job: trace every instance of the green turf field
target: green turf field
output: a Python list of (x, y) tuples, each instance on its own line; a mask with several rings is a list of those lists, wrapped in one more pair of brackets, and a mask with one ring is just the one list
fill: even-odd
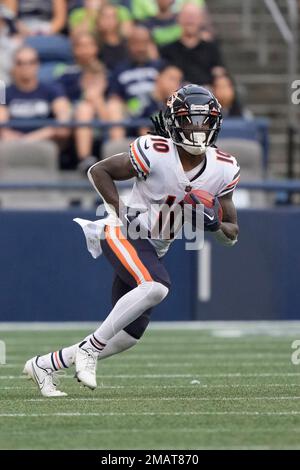
[(217, 336), (211, 331), (195, 330), (153, 330), (148, 332), (141, 343), (133, 350), (100, 362), (98, 369), (98, 389), (93, 392), (81, 387), (72, 377), (72, 371), (61, 379), (60, 388), (69, 394), (68, 398), (50, 399), (42, 398), (33, 384), (20, 376), (24, 361), (37, 353), (45, 353), (80, 340), (88, 332), (79, 330), (1, 332), (0, 337), (7, 344), (7, 365), (0, 367), (0, 449), (171, 449), (260, 448), (265, 449), (300, 448), (300, 365), (296, 366), (291, 363), (291, 344), (294, 339), (300, 339), (300, 335), (275, 336), (251, 334), (235, 337), (235, 331), (227, 337), (223, 335)]

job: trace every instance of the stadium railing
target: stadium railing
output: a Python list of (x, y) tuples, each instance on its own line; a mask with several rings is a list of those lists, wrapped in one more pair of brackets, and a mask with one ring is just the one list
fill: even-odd
[[(22, 182), (0, 182), (0, 191), (24, 191), (28, 190), (41, 191), (91, 191), (91, 186), (89, 182), (85, 180), (66, 181), (62, 180), (58, 182), (38, 182), (34, 181)], [(296, 180), (279, 180), (268, 179), (264, 180), (260, 180), (248, 182), (240, 182), (238, 186), (239, 189), (244, 189), (250, 191), (279, 192), (289, 194), (300, 193), (300, 179)], [(117, 182), (118, 187), (125, 189), (130, 188), (130, 182)]]
[[(261, 118), (250, 119), (226, 118), (220, 136), (221, 140), (235, 138), (250, 141), (258, 142), (262, 149), (262, 161), (263, 175), (265, 175), (268, 163), (269, 149), (269, 123), (267, 119)], [(35, 181), (34, 179), (20, 182), (8, 180), (2, 181), (0, 176), (0, 192), (41, 191), (46, 191), (50, 192), (61, 191), (68, 193), (74, 191), (86, 193), (90, 190), (90, 184), (75, 175), (71, 180), (66, 178), (61, 174), (57, 181)], [(126, 128), (133, 128), (149, 126), (149, 120), (145, 119), (127, 120), (113, 123), (96, 120), (85, 122), (71, 121), (65, 122), (57, 121), (53, 119), (39, 120), (25, 120), (24, 121), (14, 120), (0, 124), (0, 128), (11, 127), (21, 129), (30, 125), (31, 128), (39, 128), (48, 126), (53, 127), (66, 127), (72, 129), (80, 127), (89, 127), (106, 131), (115, 126), (123, 126)], [(289, 201), (292, 194), (296, 193), (300, 193), (300, 180), (277, 180), (257, 179), (254, 181), (241, 181), (239, 185), (239, 189), (244, 189), (250, 191), (272, 192), (277, 193), (277, 199), (284, 201)], [(128, 182), (121, 182), (120, 187), (125, 189), (129, 187)]]
[[(263, 153), (263, 159), (262, 166), (266, 169), (268, 164), (269, 150), (269, 121), (265, 118), (255, 118), (251, 119), (237, 118), (225, 118), (220, 133), (220, 138), (224, 139), (229, 138), (237, 138), (247, 140), (256, 141), (261, 145)], [(63, 122), (50, 119), (35, 119), (31, 120), (12, 120), (5, 123), (0, 123), (0, 128), (11, 127), (21, 130), (29, 126), (32, 128), (51, 127), (61, 127), (73, 129), (80, 127), (90, 127), (104, 131), (108, 131), (111, 127), (117, 127), (121, 126), (127, 129), (143, 127), (149, 127), (149, 119), (130, 119), (117, 122), (105, 122), (97, 120), (81, 122), (75, 121)]]

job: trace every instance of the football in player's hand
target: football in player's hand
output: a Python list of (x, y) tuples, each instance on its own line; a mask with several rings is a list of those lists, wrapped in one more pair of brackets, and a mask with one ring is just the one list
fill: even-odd
[(190, 191), (185, 195), (184, 200), (184, 204), (191, 204), (193, 208), (196, 208), (197, 204), (203, 204), (207, 208), (209, 213), (211, 212), (215, 212), (215, 217), (218, 219), (219, 223), (222, 222), (223, 214), (222, 208), (217, 198), (216, 199), (213, 195), (206, 191), (197, 189), (195, 189)]
[(208, 192), (203, 190), (199, 190), (195, 189), (190, 191), (185, 195), (184, 199), (184, 203), (187, 204), (192, 204), (194, 208), (198, 204), (202, 204), (208, 208), (212, 208), (214, 205), (215, 201), (215, 197)]

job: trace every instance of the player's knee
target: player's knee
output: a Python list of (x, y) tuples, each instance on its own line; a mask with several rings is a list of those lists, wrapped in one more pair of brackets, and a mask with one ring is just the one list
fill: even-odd
[(147, 282), (147, 294), (146, 294), (148, 302), (149, 302), (149, 306), (154, 306), (162, 302), (167, 295), (169, 291), (167, 287), (162, 284), (158, 282), (153, 281), (151, 282)]

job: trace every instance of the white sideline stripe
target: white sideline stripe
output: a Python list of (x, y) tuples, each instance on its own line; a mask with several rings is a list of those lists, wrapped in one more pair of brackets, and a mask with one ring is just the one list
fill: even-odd
[[(106, 374), (101, 374), (98, 378), (122, 378), (120, 379), (143, 378), (149, 379), (156, 378), (191, 378), (195, 379), (208, 378), (231, 378), (244, 378), (267, 377), (293, 377), (300, 376), (300, 372), (293, 373), (236, 373), (204, 374), (139, 374), (132, 374), (128, 375), (124, 374), (114, 374), (110, 375)], [(0, 380), (26, 379), (26, 376), (16, 375), (7, 375), (3, 376), (0, 376)], [(70, 374), (62, 377), (70, 379), (73, 378)]]
[(292, 411), (269, 412), (247, 411), (212, 411), (178, 412), (106, 412), (98, 413), (100, 412), (82, 413), (78, 412), (74, 413), (13, 413), (1, 413), (0, 417), (4, 418), (7, 417), (23, 417), (27, 418), (36, 417), (77, 417), (92, 416), (96, 417), (107, 416), (189, 416), (196, 415), (194, 416), (206, 415), (225, 416), (229, 415), (234, 416), (273, 416), (296, 416), (300, 415), (300, 411)]
[[(135, 364), (135, 369), (140, 367), (145, 368), (147, 367), (152, 368), (167, 368), (174, 367), (178, 368), (183, 367), (194, 367), (196, 366), (195, 362), (177, 362), (165, 363), (158, 362), (154, 363), (147, 363)], [(263, 367), (279, 367), (291, 365), (290, 357), (287, 357), (286, 361), (266, 362), (263, 363)], [(244, 361), (240, 360), (238, 364), (239, 367), (249, 367), (258, 366), (258, 362), (248, 361)], [(232, 362), (229, 360), (225, 360), (223, 361), (218, 361), (218, 366), (228, 366), (228, 364), (236, 364), (236, 362)], [(123, 369), (128, 369), (126, 368), (133, 369), (133, 364), (120, 364), (117, 366)], [(105, 366), (111, 370), (111, 366)], [(211, 359), (214, 360), (213, 356)]]
[[(236, 351), (230, 352), (226, 351), (227, 359), (231, 361), (233, 360), (239, 361), (242, 359), (255, 359), (253, 358), (262, 359), (271, 358), (276, 360), (273, 360), (273, 365), (278, 363), (276, 358), (290, 359), (290, 351), (287, 353), (252, 353), (239, 354), (236, 358)], [(144, 354), (141, 352), (137, 354), (132, 353), (118, 356), (118, 361), (126, 362), (129, 361), (137, 361), (152, 360), (157, 359), (161, 364), (162, 354), (165, 358), (170, 359), (170, 355), (173, 358), (182, 358), (182, 353), (178, 354), (171, 352), (170, 354), (164, 353), (160, 354)], [(217, 353), (212, 355), (210, 351), (208, 352), (196, 353), (192, 353), (184, 352), (184, 359), (204, 359), (206, 360), (210, 358), (212, 360), (222, 358), (220, 359), (224, 359), (224, 354)], [(24, 354), (8, 354), (8, 359), (17, 361), (24, 360)]]
[(9, 368), (19, 368), (20, 366), (20, 364), (15, 364), (8, 363), (4, 364), (0, 364), (0, 367), (2, 367), (6, 369)]
[[(202, 389), (215, 388), (247, 388), (264, 387), (268, 388), (285, 387), (300, 387), (300, 383), (296, 384), (295, 383), (291, 384), (266, 384), (218, 384), (200, 384), (172, 385), (125, 385), (119, 385), (115, 386), (105, 385), (100, 384), (98, 388), (101, 390), (104, 389), (134, 389), (136, 388), (141, 389), (145, 389), (149, 390), (149, 387), (157, 389), (177, 389), (196, 388), (198, 387)], [(24, 390), (24, 387), (6, 386), (4, 387), (0, 387), (0, 390)]]
[[(150, 330), (201, 330), (205, 331), (210, 330), (226, 330), (239, 329), (245, 332), (250, 331), (252, 335), (256, 332), (270, 336), (270, 333), (275, 330), (277, 336), (283, 336), (288, 333), (289, 335), (294, 336), (300, 332), (300, 321), (263, 321), (260, 320), (256, 321), (211, 321), (163, 322), (152, 322), (149, 327)], [(94, 330), (99, 327), (100, 322), (4, 322), (0, 323), (0, 332), (5, 331), (47, 331), (60, 330), (64, 331), (69, 330)]]
[[(159, 399), (161, 401), (218, 401), (247, 401), (256, 400), (277, 401), (300, 400), (300, 396), (283, 396), (279, 397), (265, 396), (257, 396), (253, 397), (246, 396), (242, 397), (117, 397), (111, 398), (111, 397), (81, 398), (83, 397), (75, 398), (67, 398), (68, 401), (75, 401), (92, 402), (96, 401), (111, 402), (118, 401), (116, 402), (125, 401), (151, 401)], [(44, 402), (46, 398), (37, 398), (35, 399), (24, 399), (23, 402)]]
[[(195, 366), (195, 362), (179, 362), (163, 363), (158, 362), (154, 363), (142, 363), (134, 365), (135, 369), (142, 368), (170, 368), (174, 367), (178, 369), (181, 367), (194, 368)], [(279, 367), (291, 365), (290, 358), (285, 361), (267, 362), (262, 363), (264, 367)], [(239, 367), (251, 367), (258, 366), (257, 362), (248, 361), (240, 361), (238, 364)], [(113, 368), (126, 369), (133, 369), (133, 364), (120, 363), (119, 365), (115, 364)], [(233, 368), (237, 362), (232, 362), (229, 360), (226, 361), (218, 361), (218, 366), (228, 366), (228, 364), (232, 364)], [(6, 364), (0, 367), (9, 368), (20, 368), (20, 364)], [(106, 368), (111, 370), (111, 366), (105, 365), (105, 369)], [(103, 370), (105, 370), (103, 365)]]
[[(159, 432), (176, 433), (193, 433), (197, 432), (208, 433), (226, 433), (226, 434), (230, 431), (223, 426), (221, 427), (217, 426), (213, 428), (201, 427), (181, 428), (159, 428)], [(112, 433), (157, 433), (157, 427), (153, 428), (147, 427), (147, 429), (142, 428), (140, 429), (136, 428), (124, 429), (109, 428), (92, 430), (86, 429), (84, 430), (84, 434), (90, 434), (95, 435), (99, 434)], [(30, 430), (27, 429), (23, 430), (10, 430), (10, 434), (19, 435), (31, 433), (36, 435), (36, 430)], [(71, 431), (64, 430), (64, 435), (82, 434), (82, 429), (70, 430)], [(243, 434), (253, 433), (253, 428), (250, 427), (248, 422), (247, 424), (247, 429), (238, 429), (238, 433), (245, 433)], [(259, 427), (259, 432), (273, 432), (275, 428), (269, 427)], [(300, 431), (300, 427), (296, 427), (292, 428), (289, 428), (289, 431), (299, 433)], [(49, 433), (48, 429), (43, 430), (39, 429), (39, 434), (47, 434)]]
[[(144, 371), (156, 369), (170, 369), (175, 368), (176, 370), (182, 368), (182, 369), (186, 368), (190, 369), (195, 367), (195, 363), (167, 363), (163, 364), (155, 363), (146, 364), (135, 364), (134, 368), (137, 370), (142, 369)], [(132, 370), (134, 365), (130, 364), (120, 364), (114, 366), (114, 370), (116, 368), (121, 371)], [(240, 367), (247, 368), (251, 368), (258, 365), (254, 362), (242, 362), (237, 365)], [(284, 368), (282, 366), (288, 366), (292, 363), (288, 361), (278, 362), (276, 363), (276, 367)], [(230, 361), (225, 361), (223, 362), (218, 362), (218, 366), (223, 367), (228, 366), (229, 363), (234, 368), (235, 363), (230, 363)], [(20, 364), (17, 366), (6, 365), (2, 367), (13, 369), (21, 369)], [(275, 364), (271, 362), (265, 362), (263, 367), (271, 367)], [(105, 368), (103, 366), (102, 371), (108, 370), (112, 371), (110, 366), (106, 365)], [(101, 376), (105, 377), (105, 374), (101, 374)]]
[[(222, 362), (218, 360), (218, 366), (223, 367), (230, 365), (234, 366), (237, 365), (240, 367), (275, 367), (273, 366), (280, 367), (291, 365), (289, 358), (285, 361), (277, 361), (274, 365), (274, 362), (264, 362), (262, 365), (256, 362), (246, 361), (241, 361), (239, 362), (227, 360)], [(146, 367), (153, 369), (158, 367), (162, 369), (166, 368), (169, 369), (173, 367), (177, 368), (184, 367), (195, 368), (195, 362), (170, 362), (158, 363), (160, 362), (153, 363), (149, 362), (147, 363), (135, 364), (135, 369), (141, 368), (145, 369)], [(114, 364), (107, 368), (111, 370), (116, 368), (121, 369), (133, 369), (133, 364)], [(13, 369), (21, 369), (20, 364), (7, 364), (2, 367)]]
[(4, 387), (0, 387), (0, 391), (3, 390), (23, 390), (24, 392), (24, 387), (7, 386), (6, 386)]

